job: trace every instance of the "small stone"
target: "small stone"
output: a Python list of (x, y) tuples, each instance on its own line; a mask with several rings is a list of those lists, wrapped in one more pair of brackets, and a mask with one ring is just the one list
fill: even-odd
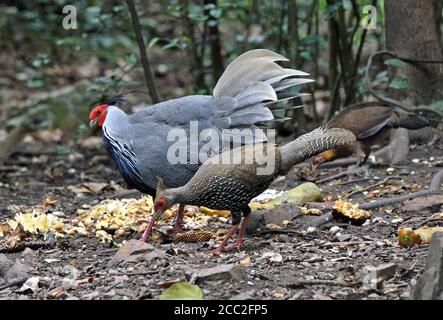
[(331, 230), (329, 230), (332, 235), (333, 235), (340, 231), (341, 229), (341, 228), (337, 226), (334, 226), (329, 229)]
[(337, 233), (337, 236), (336, 234), (337, 239), (341, 242), (350, 240), (352, 236), (348, 234), (342, 234)]
[(29, 277), (28, 271), (29, 272), (31, 268), (28, 266), (21, 263), (19, 259), (16, 259), (15, 262), (6, 273), (6, 277), (7, 279), (20, 278), (24, 278)]
[(197, 270), (191, 269), (189, 273), (196, 277), (196, 282), (210, 281), (214, 281), (221, 280), (226, 281), (232, 279), (239, 281), (246, 279), (246, 273), (242, 266), (233, 264), (224, 264), (215, 267)]
[(271, 252), (266, 252), (257, 260), (266, 260), (274, 264), (280, 264), (283, 262), (283, 258), (281, 254), (280, 253), (269, 251)]
[(306, 231), (308, 234), (316, 232), (317, 229), (314, 227), (308, 227)]
[(136, 263), (142, 261), (150, 262), (156, 259), (163, 259), (167, 258), (166, 254), (162, 251), (155, 248), (153, 245), (135, 239), (127, 242), (121, 247), (111, 259), (108, 263), (108, 267), (114, 267), (121, 264), (124, 265), (128, 263)]
[(376, 267), (372, 266), (366, 266), (363, 272), (362, 279), (363, 287), (366, 289), (379, 289), (384, 281), (388, 280), (394, 277), (397, 269), (397, 265), (393, 263), (388, 263), (386, 264), (382, 264)]
[(382, 264), (378, 266), (371, 270), (372, 274), (373, 277), (377, 278), (381, 278), (385, 280), (388, 280), (394, 277), (397, 269), (397, 265), (393, 263), (385, 263), (387, 264)]
[(280, 234), (279, 236), (279, 240), (282, 242), (287, 243), (291, 242), (291, 238), (288, 235), (284, 234)]
[(28, 292), (35, 293), (39, 288), (39, 284), (40, 278), (38, 277), (32, 277), (26, 280), (26, 281), (19, 290), (19, 291), (23, 293)]

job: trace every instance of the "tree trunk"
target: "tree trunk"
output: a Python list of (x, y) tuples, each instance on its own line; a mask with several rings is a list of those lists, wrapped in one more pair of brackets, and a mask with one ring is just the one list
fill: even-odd
[[(220, 35), (218, 27), (218, 23), (217, 19), (211, 16), (208, 20), (209, 38), (210, 45), (211, 51), (211, 63), (214, 82), (215, 84), (222, 74), (224, 69), (222, 56), (221, 53), (221, 46)], [(204, 5), (213, 4), (217, 7), (217, 0), (204, 0)]]
[[(190, 62), (190, 72), (193, 76), (195, 82), (193, 85), (193, 89), (196, 91), (200, 89), (206, 88), (204, 78), (203, 55), (199, 55), (198, 51), (198, 47), (196, 41), (194, 31), (195, 27), (192, 21), (188, 18), (189, 10), (189, 0), (181, 0), (180, 2), (183, 7), (182, 20), (184, 31), (189, 40), (189, 43), (187, 47), (188, 54), (188, 58)], [(204, 48), (205, 44), (206, 43), (202, 42), (200, 47)]]
[[(288, 33), (289, 37), (288, 41), (289, 47), (289, 54), (291, 62), (292, 68), (298, 69), (300, 65), (299, 37), (298, 22), (298, 10), (296, 0), (289, 0), (288, 5)], [(303, 108), (299, 108), (294, 110), (294, 116), (298, 126), (298, 130), (300, 134), (307, 132), (306, 123), (306, 119), (304, 113)], [(293, 101), (292, 103), (294, 104), (297, 102)]]
[[(384, 4), (386, 17), (385, 19), (386, 45), (387, 49), (403, 57), (421, 59), (443, 59), (443, 52), (441, 40), (439, 36), (438, 15), (437, 10), (439, 6), (438, 1), (432, 0), (422, 0), (418, 1), (414, 0), (385, 0)], [(408, 64), (406, 71), (408, 79), (410, 84), (409, 97), (415, 104), (428, 104), (434, 101), (443, 99), (443, 64), (418, 64), (416, 65)]]

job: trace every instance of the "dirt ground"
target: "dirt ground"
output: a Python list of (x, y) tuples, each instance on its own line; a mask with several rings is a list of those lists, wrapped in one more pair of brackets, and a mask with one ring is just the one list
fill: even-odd
[[(424, 268), (429, 245), (423, 244), (405, 248), (397, 244), (397, 232), (400, 227), (417, 228), (434, 213), (443, 211), (440, 205), (425, 204), (415, 211), (405, 203), (375, 209), (369, 221), (360, 226), (334, 220), (314, 229), (308, 227), (318, 216), (299, 215), (286, 228), (248, 236), (241, 250), (210, 257), (208, 243), (150, 243), (164, 254), (160, 258), (141, 261), (122, 267), (108, 267), (108, 263), (118, 250), (114, 245), (100, 242), (96, 237), (69, 236), (59, 239), (51, 246), (11, 252), (7, 250), (0, 251), (10, 261), (17, 259), (25, 266), (28, 274), (39, 279), (36, 288), (23, 288), (22, 283), (4, 286), (0, 281), (0, 299), (158, 299), (168, 282), (192, 278), (193, 271), (229, 264), (237, 264), (242, 272), (241, 279), (222, 278), (197, 282), (207, 299), (409, 299), (411, 290)], [(125, 184), (118, 175), (97, 138), (81, 145), (69, 145), (69, 152), (64, 152), (60, 146), (63, 142), (35, 138), (25, 140), (24, 146), (0, 169), (0, 221), (12, 216), (23, 208), (33, 208), (48, 194), (53, 194), (58, 203), (47, 211), (63, 212), (65, 219), (72, 219), (80, 207), (96, 205), (101, 200), (124, 195)], [(351, 197), (352, 202), (362, 202), (409, 193), (427, 188), (432, 176), (443, 167), (443, 149), (441, 145), (414, 147), (410, 154), (408, 162), (400, 166), (374, 166), (358, 174), (318, 184), (323, 190), (325, 199), (331, 201), (349, 192), (377, 183), (388, 175), (398, 175), (402, 179), (393, 179), (382, 185)], [(395, 263), (396, 273), (375, 285), (370, 286), (361, 281), (370, 266), (376, 267), (387, 263)], [(112, 186), (99, 192), (78, 194), (67, 188), (79, 182), (104, 182)], [(271, 187), (280, 190), (286, 190), (302, 183), (295, 168), (284, 178), (278, 179)], [(320, 169), (320, 179), (347, 169), (339, 168)], [(229, 220), (224, 223), (215, 220), (211, 227), (229, 228)], [(135, 232), (124, 237), (128, 240), (141, 236)], [(430, 221), (426, 225), (438, 225), (438, 221)]]

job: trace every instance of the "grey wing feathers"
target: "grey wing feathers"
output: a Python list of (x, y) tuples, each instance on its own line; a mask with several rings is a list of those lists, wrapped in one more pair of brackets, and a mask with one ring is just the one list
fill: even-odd
[(213, 97), (213, 102), (217, 111), (215, 115), (219, 124), (223, 125), (225, 129), (231, 128), (241, 125), (251, 125), (261, 122), (274, 120), (274, 116), (269, 108), (269, 104), (305, 95), (301, 93), (289, 92), (289, 88), (313, 81), (314, 80), (297, 77), (309, 75), (301, 71), (281, 67), (275, 61), (289, 61), (286, 58), (274, 52), (263, 49), (258, 49), (246, 52), (233, 61), (226, 69), (214, 88)]

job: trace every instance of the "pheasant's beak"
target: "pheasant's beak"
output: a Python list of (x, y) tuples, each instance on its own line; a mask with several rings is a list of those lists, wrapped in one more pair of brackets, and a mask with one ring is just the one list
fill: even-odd
[(154, 217), (156, 220), (161, 218), (163, 216), (164, 212), (164, 210), (158, 210), (154, 213)]
[(90, 123), (90, 127), (92, 128), (97, 126), (98, 120), (99, 119), (95, 118), (91, 120)]

